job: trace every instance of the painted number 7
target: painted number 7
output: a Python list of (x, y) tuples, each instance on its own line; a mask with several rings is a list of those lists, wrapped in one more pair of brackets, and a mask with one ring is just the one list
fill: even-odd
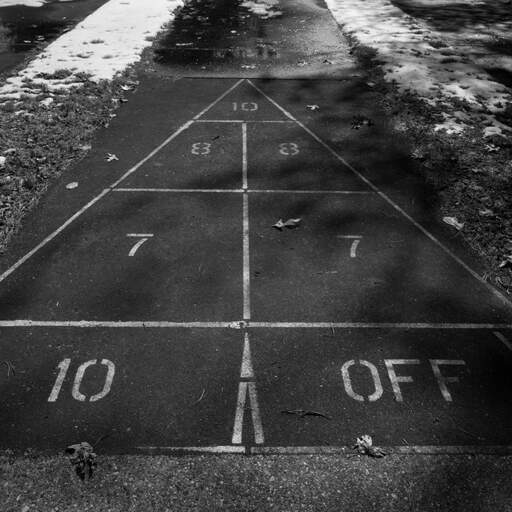
[(141, 246), (148, 240), (153, 237), (153, 234), (144, 234), (130, 233), (126, 235), (126, 236), (130, 238), (137, 238), (138, 240), (132, 247), (129, 252), (128, 256), (133, 257)]

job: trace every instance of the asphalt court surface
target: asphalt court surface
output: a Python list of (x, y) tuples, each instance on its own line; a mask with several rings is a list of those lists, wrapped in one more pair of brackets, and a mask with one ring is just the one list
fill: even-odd
[[(509, 393), (512, 358), (510, 307), (498, 293), (477, 279), (447, 245), (423, 228), (312, 131), (264, 92), (279, 88), (279, 82), (226, 81), (226, 92), (210, 105), (197, 104), (197, 114), (157, 148), (148, 147), (140, 162), (78, 212), (68, 212), (71, 219), (0, 276), (0, 342), (3, 358), (15, 366), (2, 377), (1, 447), (56, 449), (66, 440), (104, 438), (105, 451), (172, 450), (245, 452), (255, 446), (277, 448), (350, 446), (358, 435), (369, 432), (384, 446), (499, 446), (508, 451), (512, 434)], [(290, 218), (301, 218), (298, 228), (277, 230), (272, 224)]]

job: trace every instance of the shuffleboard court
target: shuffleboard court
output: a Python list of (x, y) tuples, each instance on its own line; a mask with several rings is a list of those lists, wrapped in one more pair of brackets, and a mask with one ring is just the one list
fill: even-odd
[[(225, 80), (225, 89), (209, 106), (197, 101), (197, 113), (148, 151), (98, 195), (94, 197), (0, 275), (0, 347), (8, 370), (0, 382), (4, 412), (0, 427), (0, 447), (58, 449), (72, 441), (105, 437), (104, 450), (113, 452), (288, 453), (347, 449), (358, 435), (371, 433), (379, 443), (407, 452), (426, 450), (511, 451), (510, 372), (512, 365), (512, 311), (509, 299), (482, 279), (449, 239), (440, 238), (435, 219), (427, 218), (421, 196), (401, 205), (387, 194), (394, 184), (401, 198), (420, 188), (399, 188), (409, 180), (388, 181), (386, 193), (339, 150), (308, 126), (334, 125), (337, 135), (350, 133), (344, 113), (337, 128), (331, 115), (304, 122), (290, 113), (315, 86), (275, 81)], [(375, 135), (357, 143), (361, 166), (372, 177), (380, 174), (373, 157), (388, 150), (378, 133), (387, 129), (376, 122)], [(273, 93), (293, 106), (274, 100)], [(368, 160), (362, 148), (367, 139)], [(412, 215), (421, 211), (421, 223)]]

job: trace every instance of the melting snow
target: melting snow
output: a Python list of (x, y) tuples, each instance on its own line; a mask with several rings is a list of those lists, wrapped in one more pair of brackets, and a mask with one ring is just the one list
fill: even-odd
[[(505, 37), (512, 32), (512, 21), (493, 24), (492, 30), (485, 24), (466, 26), (462, 23), (453, 31), (437, 31), (427, 22), (408, 15), (388, 0), (326, 0), (337, 22), (351, 35), (361, 43), (376, 50), (383, 67), (385, 79), (397, 83), (399, 90), (414, 92), (431, 104), (445, 107), (448, 99), (463, 99), (470, 103), (473, 116), (484, 117), (489, 125), (484, 134), (501, 134), (504, 130), (512, 128), (498, 122), (492, 114), (504, 110), (507, 103), (512, 102), (512, 91), (503, 85), (494, 81), (484, 69), (492, 67), (502, 67), (512, 72), (512, 57), (491, 55), (480, 43), (493, 37)], [(476, 6), (485, 3), (479, 0), (431, 0), (426, 4), (421, 0), (412, 0), (410, 4), (426, 8), (447, 5)], [(449, 133), (460, 133), (468, 123), (452, 114), (445, 116), (445, 122), (435, 126), (439, 130), (444, 129)]]
[[(4, 85), (0, 87), (0, 100), (19, 99), (22, 94), (36, 94), (47, 88), (51, 91), (80, 86), (81, 80), (80, 74), (87, 74), (92, 81), (110, 80), (129, 66), (138, 61), (144, 48), (152, 44), (152, 40), (162, 27), (173, 18), (172, 12), (177, 6), (182, 5), (182, 0), (110, 0), (81, 22), (72, 30), (64, 34), (52, 43), (16, 76), (7, 79)], [(65, 78), (46, 78), (40, 75), (51, 75), (66, 69)]]

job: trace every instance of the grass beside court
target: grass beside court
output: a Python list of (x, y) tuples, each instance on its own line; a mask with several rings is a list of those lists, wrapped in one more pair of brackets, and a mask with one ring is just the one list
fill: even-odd
[[(453, 235), (461, 238), (484, 259), (487, 269), (485, 277), (496, 286), (512, 295), (512, 136), (481, 137), (486, 121), (479, 121), (461, 134), (449, 135), (443, 131), (435, 131), (433, 127), (444, 120), (444, 111), (438, 106), (431, 106), (414, 93), (400, 93), (394, 85), (385, 81), (375, 51), (350, 39), (354, 54), (367, 73), (369, 82), (380, 95), (380, 104), (389, 117), (390, 127), (403, 142), (404, 147), (410, 147), (410, 156), (419, 163), (423, 178), (438, 194), (443, 215), (453, 217), (465, 225), (459, 232), (454, 228)], [(463, 100), (451, 100), (451, 105), (446, 105), (444, 110), (463, 111), (469, 108)], [(510, 111), (508, 118), (501, 121), (510, 123)]]
[(138, 511), (282, 511), (288, 510), (321, 511), (348, 510), (355, 511), (384, 510), (420, 512), (448, 510), (452, 512), (504, 512), (510, 510), (512, 471), (512, 458), (479, 455), (389, 456), (378, 460), (364, 456), (201, 456), (195, 457), (125, 456), (100, 457), (97, 471), (91, 480), (83, 482), (75, 475), (70, 463), (64, 456), (47, 457), (26, 455), (22, 457), (0, 457), (0, 501), (5, 512), (92, 510), (117, 512)]
[(0, 253), (5, 251), (12, 236), (18, 231), (25, 216), (38, 202), (52, 182), (68, 168), (82, 158), (91, 148), (92, 135), (96, 129), (107, 126), (123, 98), (125, 93), (121, 87), (130, 81), (130, 74), (125, 75), (110, 82), (93, 83), (83, 76), (84, 86), (67, 91), (62, 94), (41, 94), (33, 97), (25, 96), (20, 101), (0, 103), (0, 156), (5, 156), (5, 164), (0, 169)]

